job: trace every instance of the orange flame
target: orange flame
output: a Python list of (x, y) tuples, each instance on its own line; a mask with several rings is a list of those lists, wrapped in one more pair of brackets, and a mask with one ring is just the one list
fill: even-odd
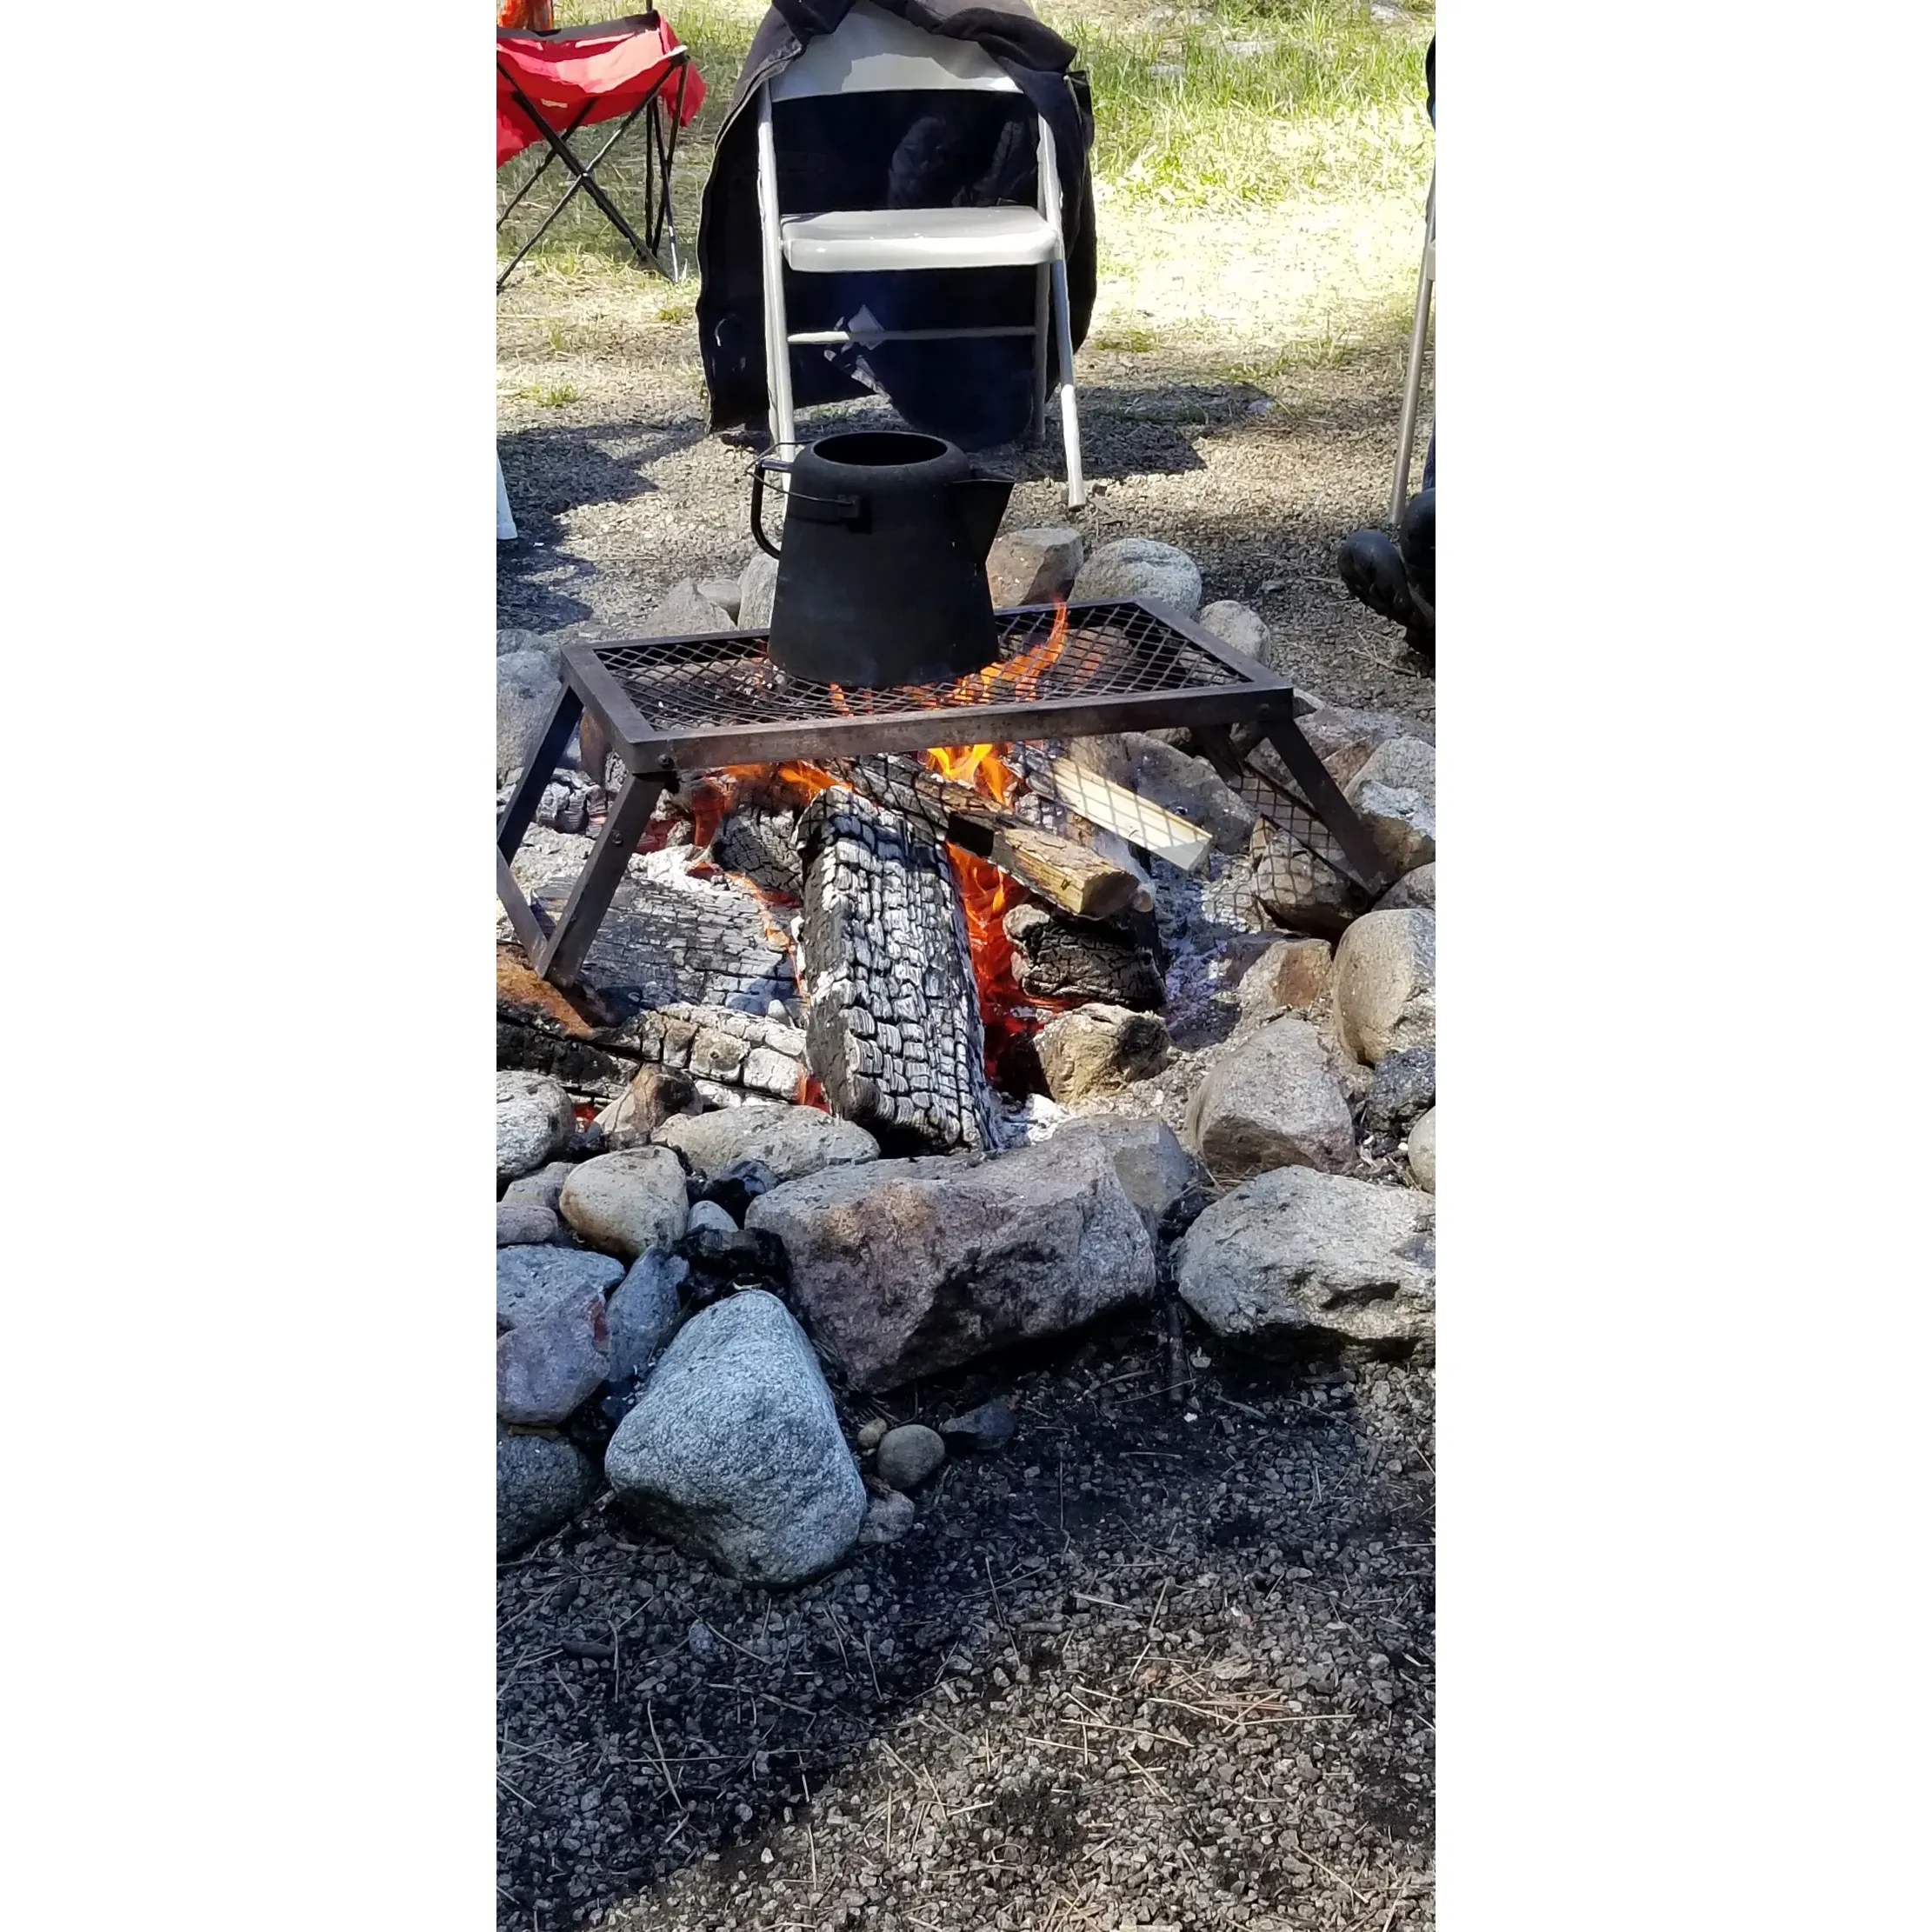
[[(1022, 994), (1003, 923), (1006, 912), (1026, 897), (1023, 889), (989, 861), (953, 844), (948, 846), (967, 931), (984, 1029), (989, 1071), (993, 1073), (1012, 1043), (1032, 1030), (1042, 1010), (1058, 1010), (1064, 1003)], [(802, 760), (773, 765), (729, 767), (692, 779), (688, 787), (696, 846), (709, 847), (731, 811), (750, 803), (775, 809), (800, 806), (838, 781), (822, 768)], [(1063, 600), (1046, 637), (1009, 658), (918, 698), (929, 710), (1036, 697), (1046, 672), (1062, 657), (1068, 642), (1069, 614)], [(926, 762), (943, 777), (1004, 805), (1020, 790), (1020, 780), (996, 744), (983, 743), (929, 749)], [(768, 895), (749, 880), (727, 872), (758, 903), (770, 942), (791, 954), (791, 937), (769, 913)], [(855, 715), (844, 690), (834, 683), (829, 688), (832, 708), (843, 716)], [(824, 1105), (817, 1083), (808, 1076), (801, 1084), (801, 1103)]]

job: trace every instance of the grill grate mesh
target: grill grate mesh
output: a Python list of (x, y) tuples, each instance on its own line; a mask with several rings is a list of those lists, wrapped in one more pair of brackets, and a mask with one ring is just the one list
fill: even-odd
[(736, 726), (819, 723), (834, 718), (888, 718), (939, 710), (961, 712), (963, 724), (976, 709), (1039, 700), (1156, 697), (1204, 690), (1243, 688), (1249, 681), (1136, 602), (1070, 606), (1065, 636), (1054, 645), (1055, 610), (1032, 609), (1001, 613), (1000, 657), (987, 670), (949, 685), (912, 685), (873, 689), (830, 685), (789, 676), (771, 664), (763, 633), (627, 642), (595, 647), (596, 656), (656, 733), (667, 736)]

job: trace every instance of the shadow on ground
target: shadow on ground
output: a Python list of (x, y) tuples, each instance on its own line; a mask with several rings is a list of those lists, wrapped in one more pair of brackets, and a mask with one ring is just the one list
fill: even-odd
[[(936, 1417), (997, 1393), (1018, 1413), (1018, 1436), (998, 1455), (953, 1462), (921, 1500), (912, 1534), (801, 1591), (783, 1595), (731, 1584), (629, 1527), (609, 1499), (500, 1575), (500, 1922), (505, 1932), (551, 1932), (630, 1900), (606, 1924), (671, 1925), (650, 1902), (673, 1874), (698, 1860), (675, 1922), (749, 1922), (750, 1901), (723, 1894), (779, 1881), (786, 1920), (818, 1925), (853, 1874), (836, 1870), (823, 1805), (861, 1802), (845, 1785), (876, 1737), (899, 1766), (929, 1729), (949, 1761), (967, 1730), (986, 1774), (1038, 1799), (1021, 1769), (1061, 1720), (1069, 1687), (1104, 1697), (1129, 1691), (1143, 1659), (1179, 1654), (1204, 1669), (1240, 1633), (1229, 1671), (1296, 1687), (1313, 1722), (1348, 1726), (1350, 1785), (1303, 1755), (1309, 1818), (1355, 1814), (1398, 1865), (1428, 1838), (1425, 1735), (1433, 1590), (1429, 1571), (1429, 1497), (1416, 1476), (1429, 1425), (1425, 1377), (1394, 1366), (1379, 1389), (1316, 1363), (1297, 1369), (1218, 1362), (1170, 1401), (1165, 1331), (1143, 1319), (1058, 1350), (896, 1397), (894, 1416)], [(1009, 1859), (1037, 1851), (1042, 1898), (1098, 1816), (1138, 1791), (1081, 1771), (1086, 1737), (1054, 1764), (1051, 1830), (1016, 1834)], [(813, 1883), (826, 1861), (825, 1899), (792, 1899), (768, 1852), (814, 1817)], [(1258, 1733), (1276, 1756), (1242, 1769), (1295, 1780), (1308, 1730)], [(1376, 1473), (1378, 1460), (1402, 1436), (1408, 1477)], [(1406, 1654), (1394, 1682), (1369, 1695), (1371, 1671)], [(1225, 1791), (1197, 1801), (1200, 1843), (1221, 1835), (1205, 1816)], [(1180, 1708), (1164, 1714), (1169, 1735), (1196, 1722)], [(1336, 1662), (1291, 1678), (1321, 1650)], [(1230, 1867), (1230, 1899), (1252, 1880)]]

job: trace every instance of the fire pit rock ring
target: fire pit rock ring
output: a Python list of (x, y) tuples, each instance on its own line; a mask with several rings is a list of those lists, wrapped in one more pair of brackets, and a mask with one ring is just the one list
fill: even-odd
[[(845, 433), (821, 438), (789, 460), (760, 456), (753, 470), (751, 520), (756, 541), (779, 562), (769, 632), (770, 662), (787, 675), (823, 683), (873, 687), (949, 683), (983, 670), (998, 656), (1000, 643), (984, 565), (1014, 486), (1011, 478), (980, 473), (958, 447), (936, 437), (906, 431)], [(782, 547), (774, 545), (763, 527), (766, 476), (774, 471), (789, 478)]]

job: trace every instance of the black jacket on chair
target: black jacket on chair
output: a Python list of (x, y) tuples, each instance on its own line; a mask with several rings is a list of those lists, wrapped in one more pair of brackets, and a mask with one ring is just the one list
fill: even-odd
[[(876, 0), (917, 28), (978, 43), (1020, 87), (1022, 97), (958, 90), (922, 95), (859, 94), (781, 103), (778, 129), (779, 198), (783, 213), (1035, 202), (1035, 114), (1052, 130), (1060, 176), (1073, 340), (1083, 340), (1096, 295), (1096, 256), (1089, 160), (1094, 130), (1084, 76), (1071, 71), (1076, 51), (1017, 0)], [(816, 37), (836, 30), (853, 0), (777, 0), (756, 33), (721, 130), (702, 205), (697, 316), (713, 431), (764, 418), (768, 410), (756, 176), (756, 94)], [(793, 351), (794, 398), (799, 407), (882, 392), (912, 426), (975, 449), (1016, 439), (1030, 421), (1033, 344), (1014, 338), (860, 344)], [(790, 330), (894, 329), (1032, 323), (1036, 271), (1018, 269), (787, 276)]]

